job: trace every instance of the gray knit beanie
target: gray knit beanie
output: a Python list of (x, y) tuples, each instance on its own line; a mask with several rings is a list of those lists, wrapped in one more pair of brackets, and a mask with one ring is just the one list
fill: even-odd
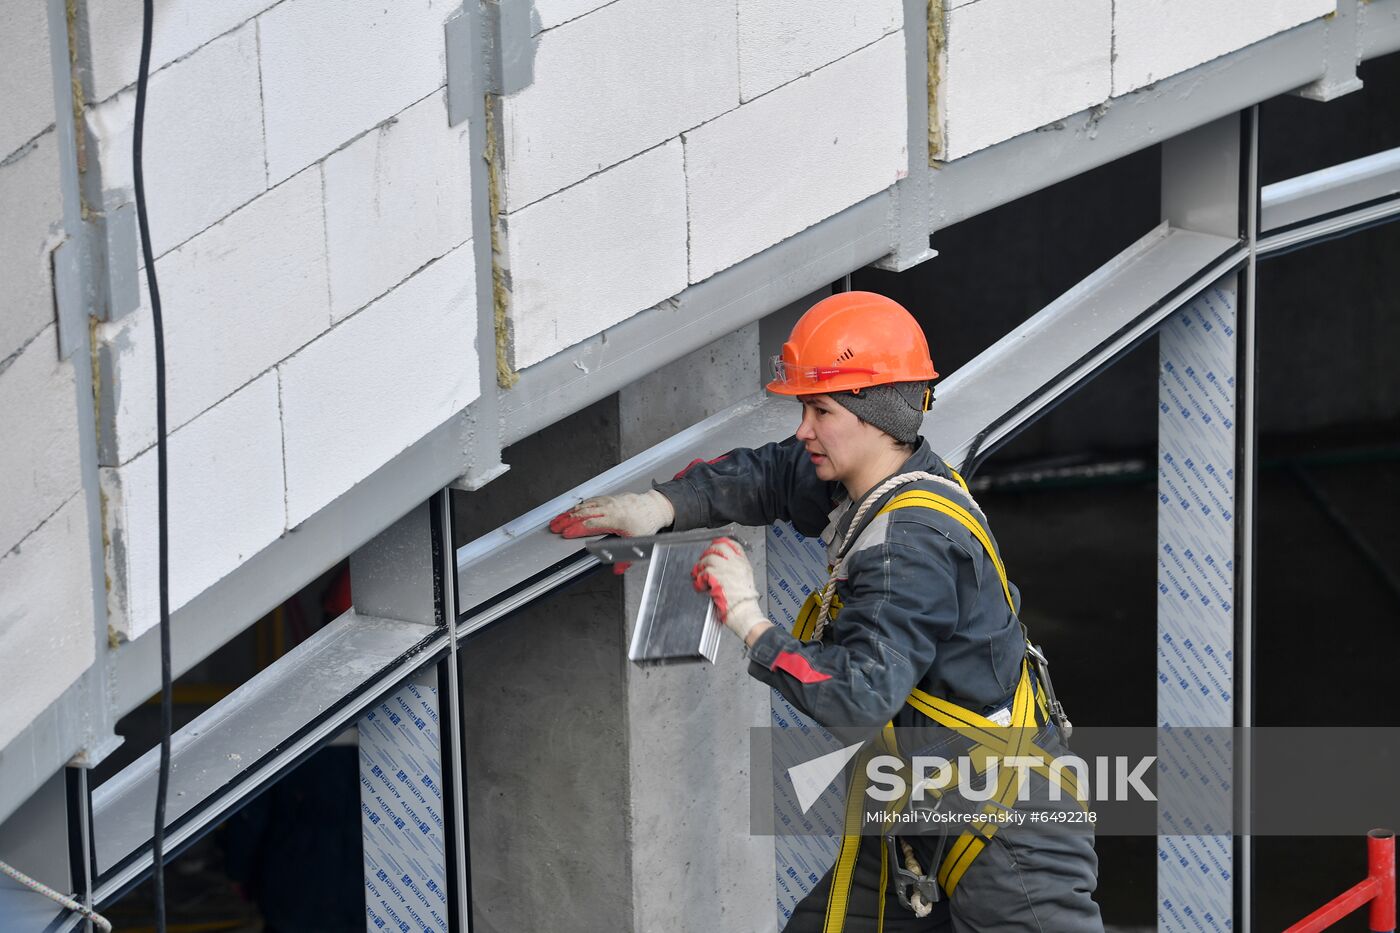
[(901, 443), (914, 444), (918, 442), (923, 416), (923, 407), (928, 381), (920, 381), (878, 385), (862, 389), (858, 394), (847, 392), (832, 392), (830, 397), (864, 421), (883, 431)]

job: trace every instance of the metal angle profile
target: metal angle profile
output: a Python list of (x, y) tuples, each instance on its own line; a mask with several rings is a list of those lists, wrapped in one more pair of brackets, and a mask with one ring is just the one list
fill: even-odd
[(707, 543), (719, 537), (733, 537), (738, 531), (738, 526), (731, 524), (721, 528), (711, 529), (698, 529), (679, 532), (670, 532), (651, 536), (621, 537), (612, 536), (589, 542), (585, 547), (586, 551), (598, 559), (600, 563), (613, 564), (651, 559), (657, 548), (665, 549), (669, 545), (689, 544), (698, 542)]
[(715, 659), (721, 626), (713, 611), (713, 604), (708, 596), (695, 590), (689, 573), (713, 538), (737, 534), (737, 525), (716, 529), (701, 529), (637, 537), (610, 537), (588, 543), (585, 550), (603, 564), (650, 560), (629, 652), (629, 660), (641, 664), (674, 663)]
[[(197, 837), (222, 816), (359, 717), (362, 711), (416, 670), (433, 662), (447, 647), (447, 629), (360, 615), (352, 609), (318, 632), (175, 734), (167, 844), (172, 853)], [(94, 855), (99, 878), (93, 898), (98, 904), (120, 894), (142, 878), (151, 865), (151, 828), (146, 803), (154, 796), (154, 749), (92, 791)]]
[(1400, 196), (1400, 146), (1262, 187), (1260, 198), (1260, 227), (1268, 234), (1329, 218)]
[(689, 573), (709, 543), (709, 537), (698, 540), (691, 537), (686, 541), (652, 542), (650, 546), (650, 561), (629, 651), (629, 660), (641, 665), (686, 663), (704, 660), (714, 663), (719, 642), (721, 625), (716, 615), (713, 602), (707, 593), (697, 591)]
[(992, 450), (1053, 406), (1069, 392), (1145, 338), (1171, 312), (1247, 258), (1247, 248), (1234, 239), (1175, 228), (1162, 224), (943, 381), (939, 401), (942, 413), (925, 431), (942, 455), (969, 476)]

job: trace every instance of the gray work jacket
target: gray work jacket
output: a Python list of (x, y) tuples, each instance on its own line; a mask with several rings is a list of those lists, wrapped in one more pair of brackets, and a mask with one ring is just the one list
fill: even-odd
[[(841, 607), (819, 642), (803, 643), (779, 626), (766, 631), (749, 649), (751, 675), (775, 687), (802, 711), (826, 727), (925, 726), (929, 721), (904, 703), (914, 686), (978, 712), (989, 713), (1004, 705), (1016, 689), (1026, 640), (1008, 605), (994, 564), (980, 543), (956, 520), (926, 507), (901, 508), (876, 517), (884, 502), (912, 488), (933, 491), (969, 509), (991, 533), (971, 496), (945, 483), (921, 480), (890, 491), (866, 512), (836, 587)], [(794, 437), (756, 449), (737, 449), (709, 463), (695, 463), (674, 480), (656, 486), (675, 505), (675, 530), (715, 527), (731, 522), (757, 526), (788, 519), (803, 534), (841, 543), (856, 509), (839, 484), (820, 480), (801, 442)], [(951, 480), (950, 470), (923, 440), (898, 472), (923, 471)]]

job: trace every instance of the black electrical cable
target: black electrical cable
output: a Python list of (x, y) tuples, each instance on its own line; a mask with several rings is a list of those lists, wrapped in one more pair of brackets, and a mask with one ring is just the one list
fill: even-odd
[(151, 308), (155, 348), (159, 620), (161, 668), (161, 737), (152, 849), (156, 933), (166, 933), (164, 874), (164, 845), (166, 801), (168, 792), (172, 726), (172, 691), (168, 567), (167, 465), (164, 345), (162, 313), (146, 205), (142, 154), (145, 106), (149, 73), (154, 13), (152, 0), (143, 0), (142, 40), (138, 73), (133, 134), (133, 173), (136, 207)]

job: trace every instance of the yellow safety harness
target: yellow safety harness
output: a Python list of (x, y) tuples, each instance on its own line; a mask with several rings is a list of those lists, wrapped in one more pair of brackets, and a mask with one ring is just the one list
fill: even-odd
[[(1029, 661), (1023, 658), (1021, 675), (1012, 700), (1010, 724), (1005, 727), (975, 712), (915, 687), (905, 703), (937, 724), (956, 731), (973, 742), (968, 758), (980, 770), (985, 770), (987, 759), (1026, 756), (1042, 760), (1032, 771), (1057, 784), (1082, 807), (1087, 806), (1073, 773), (1044, 764), (1053, 758), (1033, 742), (1037, 730), (1051, 719), (1044, 689), (1031, 675)], [(863, 837), (861, 833), (865, 764), (877, 753), (899, 755), (892, 721), (885, 726), (876, 742), (859, 756), (846, 803), (842, 839), (833, 871), (823, 933), (840, 933), (844, 929), (855, 866)], [(928, 508), (953, 518), (975, 537), (992, 560), (1013, 618), (1018, 614), (1003, 564), (984, 525), (960, 503), (928, 490), (913, 490), (896, 495), (876, 515), (906, 508)], [(994, 836), (1000, 824), (993, 818), (964, 830), (948, 850), (936, 873), (938, 885), (951, 897), (962, 877)], [(1013, 806), (1018, 792), (1017, 770), (1009, 768), (999, 770), (997, 790), (980, 811), (990, 817)], [(811, 593), (798, 615), (793, 635), (804, 642), (811, 638), (820, 613), (819, 593)], [(889, 874), (889, 850), (882, 843), (878, 927), (882, 931)], [(965, 492), (969, 488), (955, 470), (952, 474)], [(831, 616), (840, 609), (839, 601), (832, 598)], [(887, 823), (883, 829), (887, 834), (893, 825)]]

